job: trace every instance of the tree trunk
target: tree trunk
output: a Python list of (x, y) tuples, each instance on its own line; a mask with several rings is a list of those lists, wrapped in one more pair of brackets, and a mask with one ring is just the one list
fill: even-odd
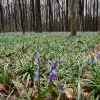
[(88, 9), (87, 11), (88, 7), (87, 9), (88, 4), (87, 6), (87, 0), (85, 1), (86, 3), (85, 2), (86, 11), (85, 22), (85, 31), (87, 31), (87, 27), (88, 15)]
[(10, 11), (9, 0), (7, 0), (7, 6), (8, 18), (8, 23), (9, 29), (7, 30), (11, 31), (11, 16), (9, 15), (11, 15)]
[(45, 16), (46, 14), (46, 24), (45, 28), (47, 32), (48, 30), (48, 0), (46, 2), (46, 9), (45, 12), (46, 10)]
[(53, 24), (52, 26), (53, 22), (53, 16), (51, 4), (51, 0), (48, 0), (49, 12), (49, 30), (50, 32), (53, 31)]
[(31, 26), (33, 31), (35, 31), (35, 11), (34, 7), (35, 9), (34, 4), (34, 0), (31, 0), (31, 5), (32, 9), (31, 7), (32, 15), (32, 26)]
[(17, 6), (17, 1), (15, 0), (14, 3), (14, 14), (13, 14), (15, 26), (15, 30), (18, 31), (18, 30), (17, 17), (18, 17), (17, 14), (17, 8), (16, 4)]
[(94, 0), (93, 7), (93, 31), (95, 31), (95, 0)]
[(42, 28), (41, 15), (41, 11), (40, 0), (36, 0), (36, 32), (42, 32)]
[(3, 15), (4, 17), (3, 13), (3, 9), (1, 1), (0, 4), (0, 16), (1, 14), (0, 18), (1, 16), (0, 22), (1, 20), (1, 27), (0, 31), (3, 32), (4, 32), (4, 20)]
[(98, 31), (98, 15), (99, 5), (99, 1), (97, 0), (97, 4), (96, 15), (96, 31)]
[(66, 0), (66, 10), (65, 23), (65, 31), (68, 31), (68, 0)]
[(83, 26), (84, 14), (84, 0), (79, 0), (78, 2), (79, 8), (79, 12), (80, 24), (80, 31), (83, 31), (83, 28), (84, 24)]
[[(24, 22), (25, 21), (25, 18), (24, 17), (26, 17), (24, 16), (24, 6), (22, 10), (21, 3), (20, 0), (18, 0), (18, 3), (19, 3), (19, 9), (20, 9), (21, 27), (22, 27), (22, 30), (24, 35), (25, 34), (25, 23)], [(22, 2), (22, 5), (24, 5), (23, 2)], [(23, 0), (22, 1), (23, 1)]]
[(75, 36), (77, 34), (76, 31), (76, 0), (72, 0), (71, 7), (71, 36)]

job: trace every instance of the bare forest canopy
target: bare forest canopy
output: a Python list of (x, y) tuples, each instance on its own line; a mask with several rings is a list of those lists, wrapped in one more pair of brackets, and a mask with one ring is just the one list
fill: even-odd
[[(0, 32), (17, 31), (23, 31), (21, 30), (28, 31), (40, 32), (43, 31), (70, 31), (71, 11), (71, 0), (0, 0)], [(76, 26), (77, 31), (100, 31), (100, 10), (99, 6), (100, 4), (100, 0), (77, 0), (77, 28)]]

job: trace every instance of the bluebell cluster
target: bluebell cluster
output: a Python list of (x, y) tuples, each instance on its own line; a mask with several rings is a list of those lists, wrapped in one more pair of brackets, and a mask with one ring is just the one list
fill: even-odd
[(98, 54), (98, 59), (100, 59), (100, 54)]
[(88, 62), (89, 65), (93, 65), (94, 63), (94, 62), (91, 58)]
[(55, 70), (58, 64), (57, 61), (53, 60), (50, 65), (50, 70), (49, 79), (51, 80), (55, 80), (53, 79), (57, 78), (57, 74)]
[(35, 58), (36, 64), (37, 62), (36, 73), (34, 79), (35, 81), (39, 81), (40, 68), (40, 54), (38, 52)]
[(64, 84), (61, 83), (60, 86), (60, 96), (62, 96), (63, 92)]

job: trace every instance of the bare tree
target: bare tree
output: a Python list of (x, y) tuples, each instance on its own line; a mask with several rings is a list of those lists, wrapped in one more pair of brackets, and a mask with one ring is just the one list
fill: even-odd
[(11, 28), (11, 18), (10, 7), (9, 0), (7, 0), (7, 7), (8, 19), (8, 23), (9, 29), (8, 29), (10, 32)]
[(18, 0), (20, 12), (21, 25), (22, 29), (24, 35), (25, 33), (25, 15), (24, 8), (24, 4), (23, 0), (22, 1), (22, 7), (21, 5), (21, 1), (19, 0)]
[(68, 31), (68, 22), (69, 24), (68, 19), (68, 0), (66, 0), (66, 13), (65, 22), (66, 22), (65, 26), (65, 30)]
[(88, 10), (87, 5), (88, 7), (88, 2), (89, 1), (85, 0), (85, 13), (86, 11), (85, 20), (85, 29), (87, 32), (88, 22), (87, 24), (88, 18)]
[(42, 28), (41, 17), (41, 9), (40, 0), (36, 0), (36, 32), (42, 32)]
[[(95, 31), (99, 30), (100, 24), (99, 25), (100, 15), (100, 10), (99, 5), (100, 1), (98, 0), (0, 0), (0, 31), (23, 31), (23, 34), (27, 31), (41, 32), (42, 30), (45, 31), (70, 31), (70, 27), (72, 32), (72, 26), (74, 25), (79, 27), (73, 28), (74, 32), (73, 33), (75, 33), (76, 28), (77, 28), (77, 31)], [(75, 3), (73, 7), (71, 2), (75, 2), (77, 7), (77, 8), (75, 7)], [(70, 8), (72, 7), (71, 12), (74, 8), (74, 13), (70, 12)], [(76, 11), (77, 9), (77, 20), (76, 19)], [(71, 15), (71, 13), (73, 17), (74, 16), (72, 19)], [(72, 21), (74, 21), (73, 25), (72, 22)], [(78, 22), (77, 24), (76, 21)]]
[(95, 0), (94, 0), (93, 5), (93, 29), (95, 32)]
[(99, 6), (99, 1), (97, 0), (96, 5), (97, 3), (96, 12), (96, 31), (98, 31), (98, 16), (99, 18), (98, 14)]
[(47, 0), (49, 8), (49, 31), (52, 31), (53, 29), (53, 15), (52, 11), (51, 0)]
[(78, 3), (79, 8), (79, 12), (80, 24), (80, 31), (83, 31), (83, 28), (84, 24), (83, 26), (84, 14), (84, 0), (79, 0)]
[(13, 14), (15, 25), (15, 30), (18, 31), (18, 26), (17, 22), (18, 24), (17, 17), (18, 19), (17, 12), (17, 0), (15, 0), (13, 1), (14, 5), (14, 10)]
[(77, 34), (76, 31), (76, 1), (78, 0), (72, 0), (71, 7), (71, 36), (75, 36)]
[(31, 27), (32, 31), (35, 31), (35, 7), (34, 0), (30, 0), (31, 10), (32, 14), (31, 15)]
[(3, 32), (4, 32), (4, 17), (3, 10), (2, 1), (0, 0), (0, 16), (1, 26), (0, 31)]

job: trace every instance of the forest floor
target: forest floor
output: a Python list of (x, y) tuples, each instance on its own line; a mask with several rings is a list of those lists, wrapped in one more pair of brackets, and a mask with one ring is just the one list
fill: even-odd
[(94, 48), (89, 50), (83, 51), (83, 55), (87, 57), (89, 55), (98, 56), (96, 55), (100, 54), (100, 42), (98, 42), (96, 43)]
[(73, 37), (69, 37), (69, 32), (68, 34), (62, 33), (49, 33), (37, 34), (33, 33), (35, 34), (27, 34), (23, 35), (15, 34), (1, 34), (0, 37), (0, 100), (100, 100), (100, 34), (98, 33), (79, 33), (77, 36)]

